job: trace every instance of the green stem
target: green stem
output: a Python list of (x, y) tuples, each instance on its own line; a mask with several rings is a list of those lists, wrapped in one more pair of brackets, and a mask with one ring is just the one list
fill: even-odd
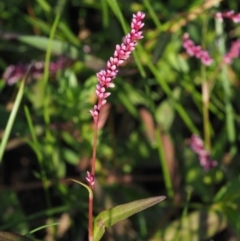
[(51, 56), (52, 43), (56, 32), (57, 27), (59, 23), (62, 11), (64, 4), (65, 1), (60, 1), (62, 5), (61, 7), (58, 7), (58, 11), (56, 11), (56, 16), (53, 23), (50, 34), (45, 59), (44, 69), (42, 85), (41, 87), (43, 103), (43, 113), (44, 119), (46, 126), (46, 135), (48, 140), (51, 136), (50, 131), (50, 126), (49, 128), (50, 122), (50, 115), (49, 111), (50, 97), (48, 92), (47, 91), (47, 85), (49, 77), (49, 68)]
[(203, 120), (204, 132), (205, 148), (208, 150), (212, 149), (211, 148), (211, 135), (210, 128), (209, 111), (209, 85), (207, 81), (205, 80), (203, 80), (202, 85), (202, 94), (203, 112)]
[(156, 14), (155, 10), (153, 9), (152, 5), (149, 0), (143, 0), (143, 2), (148, 11), (151, 18), (154, 23), (159, 30), (161, 26), (161, 24), (157, 15)]
[(169, 169), (167, 165), (167, 160), (166, 158), (164, 149), (161, 136), (161, 131), (157, 128), (155, 128), (155, 133), (157, 144), (158, 142), (157, 148), (159, 156), (160, 162), (162, 168), (164, 181), (167, 192), (168, 197), (172, 199), (173, 199), (174, 195), (174, 193), (171, 178)]
[(109, 24), (109, 16), (108, 9), (107, 0), (101, 0), (102, 6), (102, 17), (103, 21), (102, 19), (103, 27), (106, 28)]
[[(212, 149), (211, 148), (211, 133), (210, 128), (209, 109), (209, 98), (210, 100), (209, 92), (210, 94), (209, 86), (209, 82), (207, 81), (206, 72), (206, 66), (202, 64), (201, 68), (202, 88), (202, 93), (203, 121), (204, 136), (205, 144), (205, 148), (208, 150)], [(206, 44), (207, 28), (208, 19), (204, 16), (203, 17), (203, 22), (202, 37), (203, 35), (202, 41), (202, 45), (204, 49), (206, 48)]]
[[(236, 154), (237, 149), (236, 144), (236, 133), (234, 119), (234, 110), (231, 103), (231, 89), (229, 77), (227, 71), (227, 66), (225, 65), (224, 64), (221, 70), (221, 75), (222, 83), (224, 94), (225, 100), (224, 98), (225, 106), (226, 126), (228, 138), (228, 140), (231, 146), (230, 147), (230, 152), (232, 156)], [(216, 20), (216, 31), (219, 37), (219, 48), (220, 52), (224, 57), (225, 53), (225, 41), (223, 33), (223, 27), (222, 23)]]
[(32, 138), (32, 142), (29, 142), (30, 147), (31, 146), (35, 153), (36, 154), (40, 170), (40, 177), (43, 184), (43, 187), (45, 194), (47, 206), (49, 208), (51, 208), (51, 201), (50, 194), (48, 189), (49, 185), (49, 183), (45, 169), (43, 164), (44, 158), (40, 150), (40, 147), (35, 130), (33, 124), (31, 116), (28, 108), (26, 107), (28, 106), (24, 106), (24, 109), (27, 120), (28, 125)]

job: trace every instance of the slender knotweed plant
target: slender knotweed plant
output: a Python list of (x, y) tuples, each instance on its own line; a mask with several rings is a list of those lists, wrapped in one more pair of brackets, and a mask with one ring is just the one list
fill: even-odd
[[(106, 98), (110, 95), (110, 92), (106, 92), (108, 88), (113, 88), (114, 86), (113, 80), (117, 75), (118, 71), (118, 67), (122, 64), (127, 60), (131, 53), (135, 48), (137, 44), (137, 40), (139, 40), (143, 38), (141, 29), (143, 28), (144, 24), (142, 21), (146, 15), (140, 11), (133, 15), (131, 25), (131, 29), (129, 33), (125, 36), (123, 41), (120, 45), (116, 45), (116, 47), (113, 55), (108, 61), (105, 69), (97, 73), (97, 78), (98, 82), (96, 86), (97, 103), (92, 110), (89, 111), (92, 116), (94, 121), (94, 136), (93, 151), (91, 165), (91, 173), (87, 172), (86, 180), (87, 180), (91, 189), (95, 188), (94, 187), (95, 171), (96, 155), (97, 145), (97, 140), (98, 126), (99, 116), (102, 106), (107, 102)], [(89, 198), (89, 240), (92, 240), (92, 216), (93, 198)]]

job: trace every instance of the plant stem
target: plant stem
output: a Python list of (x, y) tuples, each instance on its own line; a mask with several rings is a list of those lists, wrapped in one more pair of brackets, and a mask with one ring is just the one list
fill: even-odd
[[(201, 68), (202, 88), (202, 94), (203, 114), (203, 124), (204, 134), (205, 148), (210, 151), (211, 147), (211, 133), (210, 128), (209, 109), (209, 98), (210, 100), (209, 93), (209, 81), (207, 81), (206, 74), (206, 66), (202, 64)], [(203, 36), (202, 41), (202, 45), (204, 48), (205, 50), (206, 44), (206, 40), (208, 23), (208, 19), (204, 17), (203, 19), (203, 23), (202, 36)]]
[(94, 178), (95, 174), (95, 169), (96, 157), (97, 143), (98, 127), (98, 122), (99, 118), (97, 118), (97, 119), (94, 123), (94, 135), (93, 150), (92, 158), (91, 163), (91, 174)]
[(211, 141), (210, 134), (211, 136), (210, 129), (209, 112), (209, 86), (208, 81), (204, 80), (202, 83), (202, 93), (203, 111), (203, 116), (204, 134), (205, 146), (207, 150), (210, 150), (211, 148)]
[(89, 241), (93, 241), (93, 196), (89, 196), (89, 203), (88, 207), (89, 205), (88, 220), (88, 239)]
[(175, 198), (174, 197), (174, 192), (171, 177), (169, 169), (167, 165), (167, 160), (165, 154), (165, 153), (162, 142), (160, 130), (157, 128), (155, 128), (155, 132), (156, 140), (158, 144), (157, 147), (160, 160), (161, 166), (162, 168), (164, 181), (167, 192), (168, 197), (171, 199)]
[[(93, 151), (91, 163), (91, 174), (94, 179), (95, 177), (95, 172), (96, 156), (97, 146), (98, 128), (98, 124), (99, 116), (94, 122), (94, 134), (93, 147)], [(93, 194), (89, 196), (89, 202), (88, 209), (89, 207), (88, 214), (88, 237), (89, 241), (93, 241)], [(93, 188), (94, 186), (90, 183), (89, 182), (89, 186), (93, 192)]]
[[(231, 91), (231, 87), (229, 77), (227, 70), (227, 66), (223, 65), (221, 69), (221, 78), (224, 96), (225, 107), (226, 125), (227, 134), (228, 140), (230, 144), (230, 153), (233, 157), (235, 155), (237, 151), (236, 140), (236, 133), (234, 117), (234, 109), (231, 102), (231, 95), (232, 97)], [(225, 50), (225, 36), (223, 30), (223, 24), (220, 22), (216, 20), (216, 32), (219, 37), (219, 47), (220, 53), (224, 56), (226, 51)]]

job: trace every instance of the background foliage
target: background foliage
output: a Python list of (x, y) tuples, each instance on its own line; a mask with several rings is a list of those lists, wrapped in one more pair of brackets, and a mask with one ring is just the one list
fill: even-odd
[[(155, 240), (235, 240), (240, 236), (239, 151), (240, 104), (239, 59), (234, 60), (232, 65), (218, 67), (224, 54), (231, 47), (231, 42), (239, 37), (239, 25), (228, 21), (218, 24), (214, 17), (215, 12), (230, 10), (240, 11), (237, 1), (231, 0), (160, 1), (108, 0), (28, 1), (13, 0), (0, 2), (0, 72), (4, 72), (9, 65), (28, 64), (34, 61), (44, 61), (45, 69), (41, 78), (28, 80), (23, 87), (20, 81), (9, 86), (3, 78), (0, 83), (0, 128), (2, 137), (20, 89), (23, 94), (0, 167), (0, 229), (29, 235), (41, 240), (87, 240), (87, 190), (67, 180), (72, 178), (84, 181), (91, 160), (93, 133), (93, 124), (89, 111), (95, 103), (96, 72), (101, 70), (128, 29), (132, 14), (138, 11), (146, 12), (144, 35), (132, 57), (121, 69), (115, 81), (115, 86), (101, 115), (98, 152), (95, 214), (108, 207), (142, 198), (164, 194), (168, 196), (164, 202), (109, 228), (104, 240)], [(189, 146), (189, 139), (192, 134), (198, 134), (208, 141), (213, 159), (218, 160), (218, 166), (208, 172), (204, 171)], [(215, 62), (209, 67), (202, 66), (199, 60), (187, 56), (182, 46), (182, 36), (187, 31), (193, 40), (207, 49)], [(202, 88), (203, 81), (210, 81), (213, 87), (210, 94), (209, 107), (209, 117), (205, 119)], [(48, 71), (49, 61), (56, 61), (61, 55), (71, 59), (71, 64), (53, 73)], [(31, 235), (31, 231), (39, 227), (43, 228)]]

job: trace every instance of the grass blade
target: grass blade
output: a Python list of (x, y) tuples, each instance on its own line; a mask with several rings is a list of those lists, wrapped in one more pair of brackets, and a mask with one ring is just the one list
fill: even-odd
[(18, 93), (16, 97), (16, 99), (8, 121), (3, 136), (0, 146), (0, 162), (1, 164), (2, 160), (5, 148), (11, 132), (16, 116), (23, 96), (25, 82), (28, 76), (31, 66), (30, 66), (27, 73), (26, 74), (25, 78), (21, 81)]

